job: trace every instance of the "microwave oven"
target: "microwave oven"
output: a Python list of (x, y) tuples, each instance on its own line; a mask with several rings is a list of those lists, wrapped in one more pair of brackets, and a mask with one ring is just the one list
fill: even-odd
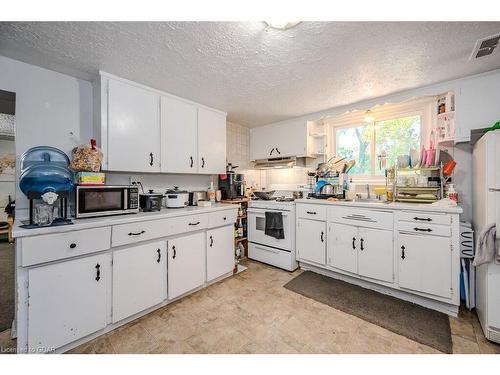
[(138, 187), (132, 186), (121, 186), (99, 185), (95, 186), (77, 185), (75, 195), (75, 218), (83, 218), (104, 216), (124, 214), (135, 213), (139, 213), (139, 194)]

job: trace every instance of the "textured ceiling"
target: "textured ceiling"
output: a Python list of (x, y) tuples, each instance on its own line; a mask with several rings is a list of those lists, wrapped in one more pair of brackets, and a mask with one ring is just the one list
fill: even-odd
[(431, 23), (303, 22), (293, 29), (285, 31), (265, 30), (263, 23), (257, 22), (244, 23), (228, 22), (109, 23), (105, 22), (9, 23), (0, 23), (0, 54), (9, 57), (85, 79), (93, 79), (99, 69), (135, 81), (226, 111), (230, 120), (248, 126), (257, 126), (406, 89), (500, 68), (500, 53), (474, 61), (468, 59), (476, 40), (500, 32), (500, 22), (480, 23)]

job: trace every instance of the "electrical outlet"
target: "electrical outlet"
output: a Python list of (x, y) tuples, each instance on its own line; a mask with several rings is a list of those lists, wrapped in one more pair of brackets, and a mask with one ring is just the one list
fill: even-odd
[(140, 179), (136, 176), (129, 176), (129, 185), (140, 185), (141, 183)]

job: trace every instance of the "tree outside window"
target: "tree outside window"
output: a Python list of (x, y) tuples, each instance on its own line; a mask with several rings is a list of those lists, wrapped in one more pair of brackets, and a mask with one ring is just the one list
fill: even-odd
[[(373, 123), (356, 126), (337, 128), (335, 130), (336, 155), (356, 160), (356, 166), (348, 173), (354, 175), (377, 176), (384, 175), (384, 170), (395, 163), (398, 155), (408, 155), (411, 148), (420, 150), (421, 115), (413, 115), (381, 121), (377, 121)], [(383, 161), (385, 159), (385, 167)]]

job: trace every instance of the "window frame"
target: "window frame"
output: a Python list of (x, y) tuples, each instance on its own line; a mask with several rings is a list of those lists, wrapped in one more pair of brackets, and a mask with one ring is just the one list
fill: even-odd
[(427, 137), (427, 132), (430, 114), (430, 104), (424, 103), (401, 104), (391, 105), (387, 104), (388, 108), (384, 105), (377, 109), (371, 109), (371, 113), (374, 117), (374, 121), (368, 123), (364, 121), (365, 111), (354, 111), (329, 120), (327, 124), (331, 127), (329, 131), (331, 139), (330, 157), (336, 154), (337, 139), (336, 134), (337, 130), (357, 127), (366, 125), (371, 127), (370, 156), (370, 174), (356, 175), (350, 175), (353, 181), (360, 182), (367, 182), (380, 183), (385, 181), (385, 177), (376, 174), (376, 165), (377, 161), (376, 150), (376, 138), (375, 123), (390, 120), (406, 117), (416, 116), (420, 116), (420, 144), (422, 148), (424, 141)]

